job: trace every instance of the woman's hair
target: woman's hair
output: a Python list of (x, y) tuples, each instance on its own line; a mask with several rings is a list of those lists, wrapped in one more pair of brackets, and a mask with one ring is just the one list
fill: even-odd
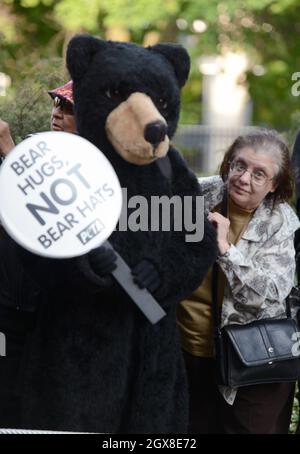
[(293, 194), (294, 183), (291, 166), (290, 159), (289, 149), (284, 139), (277, 131), (265, 129), (262, 128), (238, 137), (229, 148), (225, 154), (220, 169), (220, 175), (225, 183), (227, 180), (231, 163), (237, 152), (245, 148), (250, 148), (256, 152), (269, 154), (273, 157), (278, 169), (273, 180), (278, 185), (274, 193), (269, 193), (266, 197), (272, 199), (274, 203), (284, 202), (289, 200)]

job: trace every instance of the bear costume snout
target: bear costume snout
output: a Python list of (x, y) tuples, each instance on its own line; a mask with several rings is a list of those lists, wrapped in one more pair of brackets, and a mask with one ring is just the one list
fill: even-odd
[(132, 164), (141, 165), (149, 164), (158, 158), (164, 157), (167, 153), (169, 148), (169, 138), (167, 135), (167, 123), (154, 104), (151, 98), (143, 93), (136, 92), (131, 94), (128, 98), (111, 111), (107, 118), (105, 127), (108, 139), (121, 157)]

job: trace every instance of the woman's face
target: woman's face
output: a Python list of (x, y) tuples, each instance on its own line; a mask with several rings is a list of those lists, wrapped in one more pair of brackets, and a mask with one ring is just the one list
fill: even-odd
[(236, 153), (231, 165), (231, 169), (228, 176), (228, 191), (229, 195), (235, 204), (244, 209), (254, 209), (259, 206), (262, 201), (269, 192), (274, 192), (277, 186), (274, 181), (274, 177), (278, 171), (278, 165), (274, 159), (270, 154), (263, 152), (256, 152), (251, 148), (244, 148)]
[(77, 132), (74, 113), (72, 113), (70, 109), (67, 109), (60, 105), (54, 105), (51, 116), (51, 130), (56, 131), (62, 131), (71, 133), (75, 133)]

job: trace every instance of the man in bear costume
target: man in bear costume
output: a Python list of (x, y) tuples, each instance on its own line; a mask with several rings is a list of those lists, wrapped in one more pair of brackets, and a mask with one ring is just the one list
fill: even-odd
[[(215, 230), (205, 218), (203, 240), (186, 242), (186, 231), (114, 231), (109, 239), (114, 248), (130, 266), (136, 283), (148, 289), (167, 313), (158, 323), (152, 325), (110, 274), (114, 267), (115, 255), (101, 247), (76, 260), (50, 260), (35, 257), (27, 258), (28, 267), (44, 289), (44, 295), (38, 311), (38, 319), (26, 362), (30, 364), (25, 373), (25, 388), (23, 403), (23, 428), (119, 433), (183, 433), (187, 431), (188, 407), (186, 376), (176, 324), (176, 305), (198, 286), (216, 257)], [(189, 56), (180, 45), (162, 43), (147, 49), (133, 44), (105, 41), (84, 35), (74, 37), (68, 46), (67, 63), (73, 82), (75, 109), (78, 132), (101, 150), (111, 162), (128, 197), (137, 195), (144, 196), (150, 204), (150, 196), (197, 196), (201, 194), (197, 179), (189, 170), (177, 151), (168, 144), (177, 126), (180, 102), (180, 89), (186, 81), (189, 71)], [(164, 161), (166, 154), (165, 168), (157, 163), (160, 158)]]

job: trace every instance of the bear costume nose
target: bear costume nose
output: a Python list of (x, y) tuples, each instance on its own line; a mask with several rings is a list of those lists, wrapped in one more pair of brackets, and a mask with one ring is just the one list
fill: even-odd
[(158, 121), (150, 123), (145, 127), (144, 133), (144, 136), (145, 140), (153, 145), (159, 144), (159, 143), (163, 141), (166, 135), (167, 131), (167, 125), (161, 121)]

